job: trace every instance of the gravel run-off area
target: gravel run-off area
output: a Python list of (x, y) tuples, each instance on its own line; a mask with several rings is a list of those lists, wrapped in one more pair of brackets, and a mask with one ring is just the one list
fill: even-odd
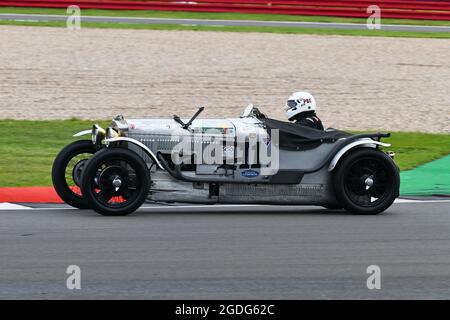
[(283, 119), (283, 104), (292, 91), (305, 90), (315, 95), (318, 105), (318, 113), (328, 128), (439, 132), (450, 133), (450, 40), (432, 39), (301, 35), (254, 33), (96, 29), (69, 30), (64, 28), (0, 26), (0, 118), (27, 119), (50, 119), (71, 118), (108, 119), (120, 113), (129, 118), (148, 117), (166, 117), (175, 114), (188, 118), (200, 106), (206, 107), (203, 117), (237, 117), (249, 102), (254, 104), (271, 117)]

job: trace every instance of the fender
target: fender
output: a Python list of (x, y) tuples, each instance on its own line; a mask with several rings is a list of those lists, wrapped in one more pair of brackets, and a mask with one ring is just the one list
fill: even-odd
[(328, 172), (330, 172), (334, 170), (337, 164), (344, 154), (345, 154), (350, 150), (358, 146), (369, 147), (375, 148), (378, 145), (382, 146), (387, 147), (391, 146), (391, 144), (384, 143), (370, 139), (371, 138), (365, 138), (353, 142), (349, 144), (344, 147), (338, 152), (336, 154), (331, 161), (329, 166), (328, 168)]
[(156, 163), (160, 169), (165, 170), (164, 168), (151, 150), (145, 145), (139, 141), (138, 140), (127, 137), (117, 137), (113, 138), (105, 139), (104, 142), (107, 143), (122, 141), (125, 141), (133, 144), (138, 146)]
[(84, 130), (77, 133), (73, 135), (73, 137), (77, 137), (85, 135), (90, 134), (92, 133), (92, 129), (88, 129), (90, 130)]

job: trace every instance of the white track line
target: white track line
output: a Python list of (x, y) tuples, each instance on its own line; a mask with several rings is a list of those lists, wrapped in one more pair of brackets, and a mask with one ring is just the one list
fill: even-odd
[[(160, 209), (172, 209), (177, 208), (182, 209), (186, 209), (193, 208), (191, 209), (200, 208), (227, 208), (246, 207), (250, 208), (255, 207), (275, 207), (278, 205), (269, 205), (247, 204), (217, 204), (213, 205), (184, 205), (176, 206), (178, 205), (168, 206), (144, 206), (139, 207), (142, 209), (151, 209), (155, 208)], [(396, 199), (394, 203), (398, 204), (407, 203), (443, 203), (450, 202), (450, 200), (426, 200), (404, 199)], [(279, 206), (281, 210), (285, 206)], [(298, 205), (298, 207), (302, 208), (302, 205)], [(296, 205), (291, 205), (289, 206), (293, 207)]]
[(20, 205), (10, 203), (6, 202), (4, 203), (0, 203), (0, 210), (23, 210), (32, 209), (32, 208)]
[(450, 202), (450, 198), (449, 200), (425, 200), (407, 199), (397, 199), (396, 198), (395, 203), (443, 203)]
[[(274, 207), (277, 205), (269, 205), (247, 204), (216, 204), (214, 205), (172, 205), (168, 206), (162, 205), (152, 205), (154, 206), (144, 205), (139, 208), (142, 209), (168, 210), (181, 209), (209, 209), (220, 208), (224, 209), (229, 208), (238, 208), (236, 207), (245, 208), (270, 207)], [(0, 210), (26, 210), (30, 209), (37, 210), (56, 210), (77, 209), (72, 207), (43, 207), (33, 208), (21, 205), (10, 203), (0, 203)], [(409, 203), (449, 203), (450, 199), (448, 200), (427, 200), (405, 199), (396, 199), (395, 202), (396, 204)], [(297, 207), (301, 208), (303, 206), (300, 205)], [(280, 205), (280, 209), (284, 208)]]

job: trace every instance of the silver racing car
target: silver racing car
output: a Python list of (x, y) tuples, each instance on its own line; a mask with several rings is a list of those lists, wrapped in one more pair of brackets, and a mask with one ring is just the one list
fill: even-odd
[(117, 216), (130, 214), (136, 210), (146, 201), (171, 203), (175, 202), (209, 204), (225, 203), (232, 204), (313, 205), (334, 209), (344, 209), (355, 214), (377, 214), (387, 209), (399, 194), (399, 170), (393, 160), (394, 154), (380, 149), (391, 145), (381, 142), (382, 138), (389, 137), (390, 133), (351, 134), (340, 130), (328, 129), (324, 131), (268, 118), (256, 108), (249, 105), (240, 118), (222, 119), (197, 119), (203, 107), (189, 120), (175, 116), (171, 119), (125, 119), (121, 116), (114, 117), (110, 127), (104, 129), (95, 124), (91, 130), (81, 131), (74, 136), (91, 135), (91, 139), (75, 141), (61, 150), (54, 162), (52, 172), (53, 184), (58, 194), (67, 204), (81, 209), (90, 208), (103, 215)]

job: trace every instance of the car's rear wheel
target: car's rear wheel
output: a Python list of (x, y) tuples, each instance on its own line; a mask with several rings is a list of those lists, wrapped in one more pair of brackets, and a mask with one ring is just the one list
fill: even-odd
[(63, 148), (54, 160), (52, 170), (52, 179), (53, 185), (57, 193), (64, 202), (74, 207), (81, 209), (85, 209), (89, 208), (81, 192), (81, 178), (87, 161), (98, 151), (100, 147), (95, 145), (89, 140), (80, 140), (72, 143)]
[(376, 149), (363, 148), (354, 151), (341, 160), (334, 176), (334, 187), (336, 196), (341, 205), (348, 211), (357, 214), (373, 215), (378, 214), (384, 211), (392, 204), (399, 193), (399, 187), (400, 181), (398, 168), (390, 157), (384, 153)]
[(121, 216), (129, 214), (138, 209), (144, 202), (149, 192), (150, 180), (149, 171), (145, 162), (141, 157), (131, 150), (120, 148), (108, 148), (98, 153), (90, 160), (85, 169), (82, 182), (82, 192), (91, 208), (102, 215), (109, 216)]

